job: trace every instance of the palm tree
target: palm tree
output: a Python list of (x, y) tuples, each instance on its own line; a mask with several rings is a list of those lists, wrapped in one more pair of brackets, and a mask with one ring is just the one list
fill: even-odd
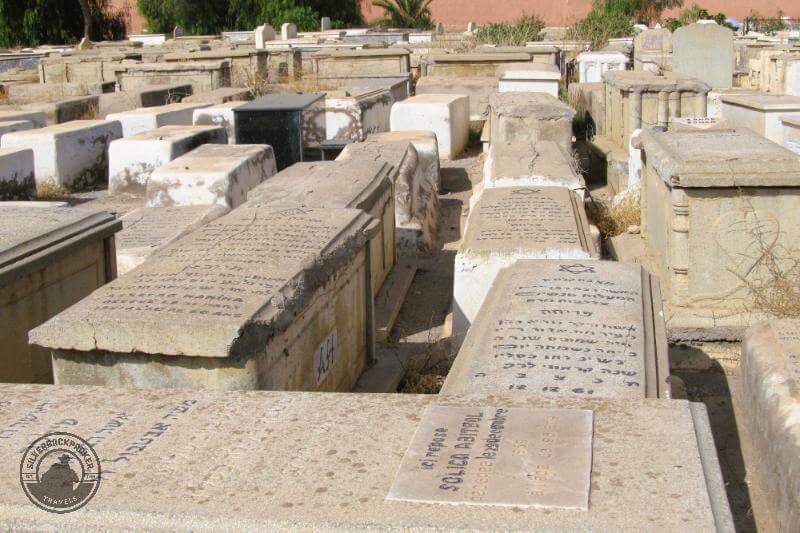
[(433, 26), (433, 22), (431, 18), (430, 5), (433, 0), (372, 0), (372, 5), (383, 8), (386, 16), (380, 20), (381, 23), (392, 27), (403, 28), (429, 29)]
[(84, 38), (91, 39), (92, 21), (92, 17), (90, 5), (88, 0), (78, 0), (80, 5), (84, 21)]

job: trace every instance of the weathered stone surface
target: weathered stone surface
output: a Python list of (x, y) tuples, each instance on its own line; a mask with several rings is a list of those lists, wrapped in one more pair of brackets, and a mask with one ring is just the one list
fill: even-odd
[(484, 181), (484, 188), (522, 186), (560, 186), (576, 191), (582, 196), (586, 186), (582, 176), (576, 172), (569, 154), (555, 142), (543, 140), (535, 143), (514, 143), (492, 142), (485, 164)]
[(229, 209), (219, 205), (199, 205), (195, 206), (161, 207), (144, 207), (136, 209), (121, 218), (123, 229), (116, 236), (116, 258), (118, 275), (122, 275), (143, 263), (152, 254), (198, 228), (228, 213)]
[(252, 99), (252, 95), (250, 90), (246, 88), (222, 87), (211, 91), (194, 94), (183, 99), (182, 102), (193, 103), (201, 102), (215, 105), (222, 104), (234, 101), (246, 101)]
[(160, 128), (112, 142), (109, 151), (110, 168), (109, 193), (113, 195), (124, 194), (144, 195), (153, 172), (160, 167), (200, 146), (211, 143), (220, 144), (227, 143), (227, 136), (223, 128), (215, 126), (165, 126)]
[(264, 24), (256, 28), (254, 33), (255, 45), (256, 49), (265, 49), (265, 43), (271, 41), (275, 40), (276, 34), (275, 30), (272, 26), (268, 24)]
[(800, 155), (800, 117), (788, 116), (784, 115), (779, 118), (783, 127), (783, 146), (799, 155)]
[(62, 124), (36, 129), (9, 133), (3, 136), (0, 145), (4, 148), (27, 148), (33, 150), (34, 156), (35, 177), (37, 185), (49, 184), (76, 191), (98, 188), (108, 183), (109, 164), (107, 151), (111, 142), (121, 137), (122, 133), (121, 125), (115, 121), (98, 121), (78, 120)]
[(16, 131), (20, 131), (29, 130), (34, 128), (33, 122), (26, 120), (15, 120), (13, 121), (0, 121), (0, 140), (4, 134), (9, 133)]
[(462, 243), (456, 256), (454, 279), (453, 332), (456, 337), (463, 337), (484, 301), (498, 272), (519, 259), (591, 259), (599, 255), (590, 236), (588, 220), (582, 203), (575, 193), (563, 187), (504, 187), (484, 190), (469, 218)]
[(187, 126), (192, 125), (192, 119), (194, 111), (210, 106), (205, 103), (175, 103), (161, 106), (139, 108), (134, 110), (107, 115), (106, 120), (117, 120), (122, 124), (123, 132), (123, 137), (129, 137), (165, 126)]
[(20, 110), (0, 110), (0, 121), (4, 122), (10, 122), (27, 121), (31, 122), (34, 128), (41, 128), (47, 125), (47, 118), (43, 112), (36, 112)]
[(489, 118), (489, 95), (496, 93), (498, 89), (498, 80), (495, 76), (481, 77), (466, 77), (424, 76), (417, 81), (415, 88), (417, 95), (428, 94), (460, 94), (469, 96), (470, 112), (470, 121), (486, 120)]
[(643, 71), (612, 70), (603, 74), (604, 88), (604, 102), (603, 135), (627, 153), (632, 135), (638, 129), (667, 128), (671, 117), (707, 117), (707, 94), (712, 88), (700, 80), (670, 73), (659, 75)]
[(370, 135), (365, 141), (348, 144), (337, 158), (338, 161), (380, 161), (392, 165), (394, 173), (392, 178), (395, 194), (395, 221), (398, 253), (416, 256), (419, 251), (431, 251), (436, 248), (438, 237), (439, 204), (437, 196), (439, 173), (438, 145), (430, 132), (391, 132)]
[(49, 125), (61, 124), (76, 120), (83, 120), (99, 118), (98, 112), (99, 106), (99, 96), (83, 96), (64, 99), (52, 102), (32, 103), (20, 105), (20, 109), (35, 112), (41, 112), (45, 114), (47, 123)]
[(761, 94), (739, 94), (737, 95), (724, 95), (720, 96), (722, 117), (733, 127), (742, 128), (748, 128), (776, 143), (783, 144), (783, 129), (780, 118), (782, 116), (791, 116), (800, 117), (800, 96)]
[(669, 29), (662, 28), (644, 30), (636, 35), (633, 42), (634, 60), (634, 71), (664, 71), (670, 69), (672, 62), (672, 34)]
[(571, 396), (628, 399), (670, 397), (668, 349), (658, 281), (638, 265), (605, 261), (519, 260), (500, 271), (468, 332), (442, 390), (443, 395), (470, 392), (495, 394)]
[(271, 147), (264, 145), (237, 145), (205, 144), (154, 170), (146, 184), (147, 207), (161, 207), (218, 204), (232, 209), (244, 203), (250, 190), (277, 172), (274, 154)]
[(0, 324), (0, 382), (52, 382), (50, 352), (29, 345), (27, 335), (29, 331), (76, 302), (115, 277), (113, 234), (122, 226), (112, 215), (98, 211), (73, 209), (49, 202), (0, 202)]
[(550, 95), (539, 93), (498, 93), (490, 96), (491, 119), (491, 142), (511, 143), (522, 142), (536, 142), (542, 140), (554, 141), (565, 150), (570, 150), (572, 142), (572, 122), (575, 112), (572, 108)]
[[(350, 390), (368, 362), (371, 321), (365, 314), (370, 277), (364, 246), (370, 217), (361, 211), (344, 209), (268, 209), (243, 206), (195, 231), (150, 257), (145, 263), (29, 333), (32, 344), (53, 349), (55, 381), (66, 384), (103, 384), (126, 387), (155, 388), (171, 387), (190, 388), (305, 390)], [(314, 359), (320, 353), (327, 356), (321, 361)]]
[(606, 51), (589, 51), (580, 53), (577, 57), (580, 83), (598, 83), (602, 82), (602, 75), (609, 70), (625, 70), (629, 61), (628, 56), (622, 52)]
[(532, 61), (531, 51), (505, 53), (492, 51), (491, 53), (460, 53), (456, 54), (440, 53), (434, 53), (423, 56), (421, 60), (421, 75), (426, 76), (440, 76), (461, 78), (466, 77), (496, 77), (498, 66), (503, 64)]
[(283, 40), (292, 39), (297, 37), (297, 28), (295, 24), (286, 22), (281, 25), (281, 39)]
[(747, 332), (742, 347), (742, 361), (741, 368), (742, 380), (741, 401), (745, 417), (749, 425), (756, 465), (749, 468), (754, 474), (754, 484), (766, 492), (765, 499), (769, 504), (777, 525), (781, 531), (796, 531), (800, 526), (800, 425), (797, 420), (800, 409), (800, 322), (793, 320), (774, 320), (751, 327)]
[[(106, 116), (110, 114), (129, 111), (139, 108), (160, 106), (180, 102), (191, 102), (193, 89), (191, 84), (169, 84), (165, 85), (157, 85), (145, 86), (138, 89), (127, 91), (120, 91), (99, 95), (98, 104), (98, 116)], [(204, 99), (199, 102), (206, 102)]]
[[(458, 505), (511, 506), (518, 508), (551, 508), (588, 510), (592, 451), (593, 414), (591, 410), (566, 409), (484, 408), (429, 405), (405, 454), (387, 498), (393, 500), (426, 503), (446, 503)], [(447, 462), (438, 452), (449, 448), (453, 450)], [(533, 459), (523, 451), (538, 449), (538, 457)]]
[(733, 86), (734, 53), (732, 29), (715, 24), (703, 24), (695, 23), (678, 28), (672, 37), (673, 53), (673, 72), (699, 79), (715, 88), (727, 88)]
[[(583, 399), (479, 398), (442, 398), (432, 395), (380, 395), (197, 391), (115, 391), (99, 388), (0, 385), (4, 408), (0, 413), (0, 427), (5, 445), (0, 448), (0, 517), (10, 529), (79, 528), (257, 529), (290, 530), (300, 527), (318, 530), (389, 529), (562, 530), (639, 531), (645, 523), (647, 528), (670, 530), (677, 523), (687, 531), (734, 531), (717, 463), (704, 406), (683, 401), (587, 401)], [(386, 498), (406, 450), (428, 405), (471, 407), (488, 418), (498, 408), (594, 410), (589, 510), (522, 508), (498, 506), (442, 505), (393, 501)], [(88, 439), (100, 457), (104, 475), (98, 494), (78, 513), (59, 515), (39, 511), (28, 501), (19, 484), (20, 451), (49, 430), (63, 427), (65, 418), (75, 423), (66, 430)], [(526, 439), (512, 448), (518, 452), (527, 451), (532, 463), (533, 448)], [(443, 461), (450, 461), (451, 448), (435, 452)], [(26, 413), (34, 413), (32, 422), (19, 422)], [(514, 443), (500, 442), (501, 451)]]
[(33, 150), (25, 148), (0, 148), (0, 201), (19, 200), (32, 200), (36, 198), (36, 184), (34, 174), (34, 155)]
[(357, 160), (353, 161), (333, 161), (309, 163), (298, 163), (282, 171), (250, 191), (247, 197), (248, 205), (252, 204), (288, 208), (341, 208), (360, 209), (374, 218), (380, 225), (380, 231), (369, 241), (373, 292), (377, 294), (394, 265), (396, 256), (394, 190), (392, 179), (395, 170), (386, 162)]
[(390, 112), (394, 99), (387, 88), (367, 89), (360, 89), (354, 88), (341, 91), (327, 91), (325, 101), (325, 114), (317, 119), (324, 120), (324, 129), (327, 139), (350, 140), (357, 141), (362, 140), (369, 134), (390, 131)]
[(375, 75), (402, 75), (410, 72), (410, 51), (403, 49), (380, 49), (346, 50), (333, 49), (335, 50), (321, 50), (311, 54), (312, 71), (321, 77), (362, 75), (366, 74)]
[(455, 159), (465, 148), (468, 142), (470, 117), (468, 96), (448, 94), (443, 95), (425, 94), (406, 99), (393, 105), (391, 112), (391, 131), (433, 131), (436, 135), (440, 159)]
[(234, 110), (247, 102), (240, 101), (231, 101), (197, 109), (194, 111), (191, 123), (197, 126), (201, 125), (218, 126), (224, 128), (226, 132), (229, 144), (237, 144), (236, 138), (235, 115)]
[(229, 87), (231, 83), (231, 62), (227, 60), (219, 61), (171, 62), (152, 63), (126, 64), (114, 66), (115, 78), (121, 90), (127, 91), (139, 89), (154, 84), (164, 84), (187, 83), (192, 84), (197, 92), (211, 91), (221, 87)]
[(499, 80), (499, 92), (538, 92), (549, 94), (555, 98), (559, 98), (559, 85), (561, 77), (560, 68), (550, 63), (522, 62), (524, 63), (511, 63), (502, 65), (497, 68)]
[(800, 189), (800, 157), (747, 129), (726, 130), (642, 131), (639, 146), (644, 153), (641, 233), (658, 259), (658, 267), (667, 303), (667, 323), (672, 335), (678, 337), (699, 331), (718, 339), (740, 339), (744, 328), (763, 312), (754, 305), (754, 295), (749, 287), (772, 282), (764, 260), (770, 250), (782, 250), (779, 260), (794, 260), (800, 232), (795, 206)]

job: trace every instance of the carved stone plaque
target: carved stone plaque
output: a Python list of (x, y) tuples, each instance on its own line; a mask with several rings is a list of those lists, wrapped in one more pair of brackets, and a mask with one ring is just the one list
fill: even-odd
[(387, 499), (431, 503), (577, 509), (588, 510), (592, 450), (593, 412), (589, 410), (480, 407), (458, 407), (429, 405), (406, 452)]

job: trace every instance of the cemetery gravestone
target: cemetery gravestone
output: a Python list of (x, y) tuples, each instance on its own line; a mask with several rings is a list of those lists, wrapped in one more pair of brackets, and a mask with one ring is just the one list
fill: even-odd
[[(562, 530), (640, 530), (643, 523), (654, 529), (669, 529), (679, 522), (686, 531), (734, 531), (704, 405), (683, 401), (651, 402), (523, 399), (438, 398), (434, 395), (382, 395), (160, 390), (151, 391), (0, 385), (3, 407), (0, 411), (0, 463), (18, 472), (21, 452), (35, 439), (55, 428), (82, 436), (97, 450), (104, 473), (99, 492), (80, 512), (58, 515), (39, 511), (26, 498), (17, 475), (0, 477), (0, 514), (11, 529), (102, 528), (146, 527), (154, 522), (167, 529), (219, 529), (221, 522), (236, 529), (285, 529), (297, 524), (299, 508), (309, 529), (425, 529), (434, 524), (443, 529)], [(490, 505), (440, 505), (387, 499), (409, 444), (422, 440), (414, 437), (429, 405), (472, 409), (491, 420), (500, 408), (557, 415), (544, 421), (545, 428), (557, 431), (532, 435), (525, 427), (526, 416), (512, 411), (502, 432), (523, 437), (499, 443), (499, 454), (515, 463), (524, 457), (523, 471), (502, 468), (487, 473), (488, 466), (463, 480), (481, 492), (485, 473), (492, 484), (513, 475), (530, 487), (554, 485), (549, 475), (579, 466), (555, 460), (557, 450), (536, 448), (544, 439), (583, 427), (566, 425), (590, 408), (594, 413), (588, 510)], [(433, 439), (428, 447), (441, 463), (464, 460), (450, 456), (461, 451), (439, 447)], [(474, 442), (475, 449), (497, 443), (497, 431), (476, 442), (462, 437), (460, 444)], [(463, 429), (445, 419), (448, 444)], [(141, 487), (158, 487), (158, 493)]]
[(297, 28), (295, 24), (291, 23), (283, 23), (281, 27), (281, 39), (284, 40), (293, 39), (297, 37)]
[(734, 54), (733, 39), (733, 33), (729, 28), (714, 24), (699, 24), (695, 23), (678, 28), (673, 35), (673, 68), (674, 72), (698, 79), (708, 84), (713, 88), (727, 88), (733, 85)]
[(513, 93), (496, 93), (490, 96), (491, 119), (491, 142), (522, 143), (536, 142), (542, 140), (555, 142), (566, 151), (572, 148), (572, 123), (575, 113), (572, 108), (551, 95), (540, 93)]
[(34, 157), (33, 150), (24, 148), (0, 148), (0, 201), (19, 200), (32, 200), (36, 198), (36, 184), (34, 174)]
[(800, 479), (797, 474), (800, 467), (800, 443), (796, 437), (798, 430), (797, 413), (800, 407), (800, 324), (797, 320), (782, 319), (764, 322), (749, 329), (742, 345), (742, 407), (748, 423), (758, 468), (752, 468), (757, 478), (757, 485), (766, 492), (766, 499), (780, 531), (796, 531), (800, 525)]
[(114, 234), (122, 226), (111, 214), (89, 209), (74, 209), (47, 202), (0, 202), (0, 324), (0, 382), (52, 382), (52, 375), (49, 351), (28, 345), (28, 331), (41, 324), (116, 277), (114, 250)]
[[(372, 300), (366, 232), (371, 217), (360, 211), (344, 209), (250, 209), (243, 206), (195, 231), (150, 257), (140, 266), (29, 333), (31, 343), (52, 350), (54, 373), (59, 384), (100, 384), (117, 387), (306, 390), (350, 390), (371, 358), (371, 317), (364, 314)], [(323, 364), (315, 364), (315, 354), (331, 345)]]
[(205, 144), (156, 169), (151, 175), (146, 186), (146, 206), (151, 207), (162, 207), (217, 204), (232, 209), (241, 205), (247, 200), (247, 192), (277, 172), (274, 155), (271, 147), (264, 145), (249, 145)]
[(455, 261), (453, 309), (453, 333), (461, 340), (476, 316), (500, 270), (520, 259), (592, 259), (599, 255), (589, 233), (589, 226), (582, 201), (569, 189), (561, 187), (504, 187), (484, 190), (471, 214)]
[(800, 242), (800, 228), (794, 206), (800, 191), (800, 157), (748, 129), (686, 130), (662, 132), (642, 130), (636, 147), (643, 150), (642, 218), (641, 233), (655, 257), (665, 293), (667, 324), (675, 338), (740, 339), (745, 327), (766, 312), (756, 304), (753, 289), (773, 282), (766, 264), (771, 249), (782, 250), (781, 260), (794, 260), (798, 253), (792, 243)]
[(391, 111), (391, 131), (431, 131), (435, 133), (437, 139), (439, 155), (441, 159), (456, 159), (465, 148), (468, 142), (470, 120), (469, 107), (469, 97), (465, 95), (449, 95), (424, 94), (412, 97), (394, 104)]
[(165, 126), (188, 126), (192, 124), (193, 111), (210, 106), (205, 103), (174, 103), (161, 106), (139, 108), (134, 110), (107, 115), (106, 119), (119, 121), (122, 125), (123, 137), (129, 137)]
[(668, 351), (658, 280), (637, 265), (602, 261), (520, 260), (500, 271), (469, 330), (443, 387), (442, 394), (467, 393), (601, 397), (621, 399), (670, 398)]

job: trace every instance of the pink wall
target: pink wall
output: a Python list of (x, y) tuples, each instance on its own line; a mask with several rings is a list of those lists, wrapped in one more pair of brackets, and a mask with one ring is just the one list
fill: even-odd
[[(524, 13), (535, 13), (542, 18), (550, 25), (568, 25), (582, 18), (591, 8), (592, 0), (434, 0), (432, 4), (433, 19), (450, 27), (463, 28), (471, 21), (481, 24), (489, 22), (512, 21), (518, 18)], [(786, 15), (800, 19), (800, 0), (701, 0), (696, 2), (713, 13), (721, 11), (730, 17), (742, 21), (754, 7), (763, 15), (773, 16), (780, 9)], [(118, 8), (126, 5), (130, 7), (130, 18), (129, 33), (141, 33), (146, 24), (145, 20), (135, 11), (136, 0), (110, 0), (110, 5)], [(370, 20), (382, 17), (382, 9), (371, 6), (370, 0), (361, 0), (365, 19)], [(693, 0), (685, 0), (683, 5), (690, 6)]]

